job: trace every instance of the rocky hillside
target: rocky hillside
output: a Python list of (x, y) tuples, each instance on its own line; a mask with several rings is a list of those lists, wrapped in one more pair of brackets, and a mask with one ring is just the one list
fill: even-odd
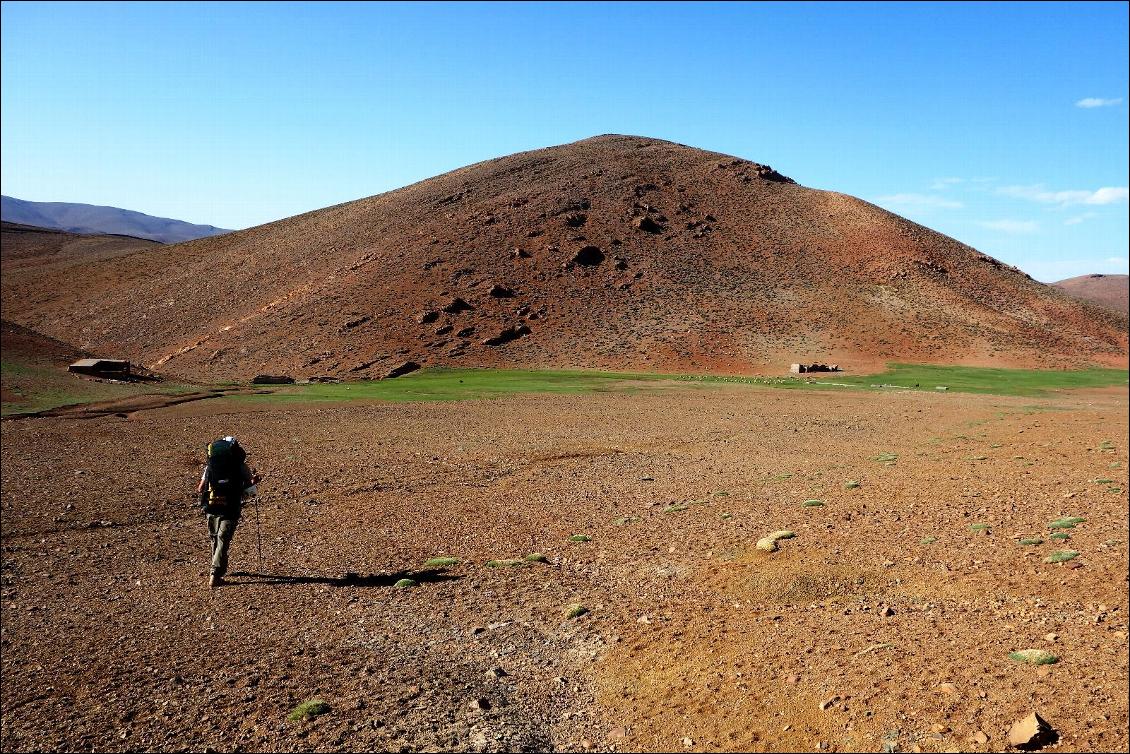
[(835, 362), (853, 371), (893, 360), (1043, 366), (1127, 363), (1127, 333), (1118, 316), (1071, 298), (959, 242), (851, 196), (806, 188), (765, 165), (654, 139), (611, 135), (478, 163), (401, 189), (230, 234), (93, 261), (80, 268), (4, 280), (3, 317), (100, 353), (122, 355), (163, 371), (203, 379), (245, 378), (264, 372), (296, 375), (379, 376), (408, 361), (424, 365), (597, 367), (623, 370), (782, 372), (791, 361)]
[(1098, 305), (1124, 315), (1130, 314), (1130, 279), (1127, 275), (1107, 274), (1091, 274), (1064, 280), (1051, 284), (1072, 297)]

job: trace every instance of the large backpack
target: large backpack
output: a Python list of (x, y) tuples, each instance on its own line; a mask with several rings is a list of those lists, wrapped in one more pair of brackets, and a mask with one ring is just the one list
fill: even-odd
[(209, 485), (209, 491), (208, 508), (226, 508), (231, 504), (238, 504), (242, 497), (245, 482), (243, 470), (246, 453), (236, 440), (219, 439), (208, 445), (207, 466), (207, 477)]

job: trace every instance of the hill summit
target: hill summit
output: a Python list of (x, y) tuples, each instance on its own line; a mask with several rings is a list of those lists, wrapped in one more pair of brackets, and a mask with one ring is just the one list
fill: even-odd
[(26, 276), (4, 283), (3, 317), (90, 350), (129, 357), (157, 369), (204, 379), (246, 378), (261, 373), (378, 377), (407, 362), (432, 366), (583, 367), (652, 371), (781, 372), (792, 361), (837, 362), (852, 370), (892, 361), (1043, 366), (1127, 363), (1126, 319), (1073, 299), (962, 243), (851, 196), (804, 187), (765, 164), (650, 138), (609, 135), (482, 162), (390, 192), (233, 233), (92, 262), (81, 274)]

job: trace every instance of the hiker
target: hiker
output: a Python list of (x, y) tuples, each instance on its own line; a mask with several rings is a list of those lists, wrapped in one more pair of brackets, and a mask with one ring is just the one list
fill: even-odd
[(246, 464), (246, 453), (234, 436), (227, 436), (208, 444), (207, 459), (197, 490), (201, 508), (206, 516), (211, 543), (211, 560), (209, 586), (214, 588), (224, 584), (224, 577), (227, 571), (229, 547), (241, 515), (243, 498), (256, 496), (256, 485), (262, 478)]

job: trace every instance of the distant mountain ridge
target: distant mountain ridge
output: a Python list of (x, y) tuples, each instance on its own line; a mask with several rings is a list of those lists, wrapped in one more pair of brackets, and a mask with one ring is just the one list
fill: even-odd
[(37, 202), (24, 200), (4, 195), (1, 202), (3, 221), (81, 234), (100, 234), (125, 235), (170, 244), (229, 233), (230, 230), (208, 225), (193, 224), (178, 220), (151, 216), (143, 213), (114, 207), (62, 202)]

